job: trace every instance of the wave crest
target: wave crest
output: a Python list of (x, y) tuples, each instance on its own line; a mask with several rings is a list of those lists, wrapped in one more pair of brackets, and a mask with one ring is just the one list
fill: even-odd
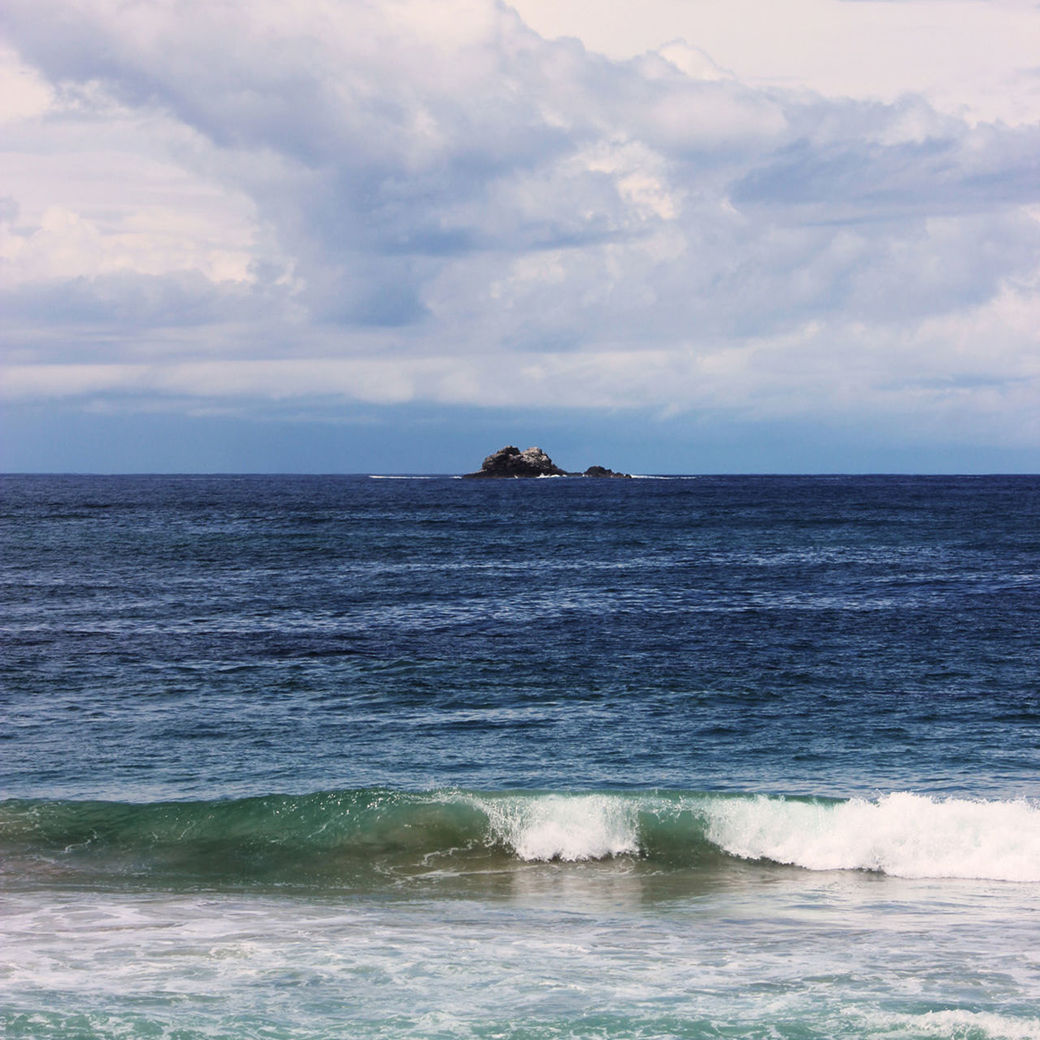
[(729, 854), (746, 859), (761, 859), (817, 870), (855, 869), (876, 871), (907, 878), (956, 878), (1040, 882), (1040, 809), (1025, 801), (981, 801), (952, 798), (940, 800), (903, 791), (872, 801), (854, 799), (836, 804), (758, 797), (716, 803), (710, 808), (706, 837)]
[(577, 795), (552, 794), (534, 798), (476, 799), (475, 803), (487, 814), (492, 834), (524, 861), (575, 861), (638, 853), (640, 849), (636, 803), (609, 794)]
[(633, 855), (671, 869), (695, 869), (736, 859), (790, 865), (812, 870), (868, 870), (910, 878), (953, 878), (1040, 882), (1040, 808), (1028, 801), (984, 801), (895, 793), (875, 799), (836, 800), (680, 792), (480, 792), (453, 790), (412, 793), (375, 789), (220, 801), (139, 804), (29, 800), (0, 801), (0, 869), (30, 873), (33, 862), (55, 870), (138, 876), (207, 877), (246, 881), (348, 878), (361, 873), (421, 870), (432, 858), (460, 866), (492, 856), (504, 861), (578, 861)]

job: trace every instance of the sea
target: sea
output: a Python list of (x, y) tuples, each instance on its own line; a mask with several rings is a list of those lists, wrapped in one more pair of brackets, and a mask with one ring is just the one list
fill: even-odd
[(0, 1037), (42, 1040), (664, 1040), (1040, 1040), (1040, 478), (1032, 476), (737, 476), (492, 480), (363, 476), (2, 476), (0, 485)]

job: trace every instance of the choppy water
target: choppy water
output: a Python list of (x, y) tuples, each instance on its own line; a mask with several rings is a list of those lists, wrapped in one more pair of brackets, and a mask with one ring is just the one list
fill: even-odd
[(367, 477), (5, 477), (1, 479), (0, 1020), (10, 1037), (932, 1038), (1040, 1038), (1040, 657), (1040, 478), (717, 478), (623, 481), (374, 480)]

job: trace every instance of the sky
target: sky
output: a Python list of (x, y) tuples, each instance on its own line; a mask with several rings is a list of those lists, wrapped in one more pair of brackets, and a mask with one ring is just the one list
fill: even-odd
[(503, 444), (540, 445), (565, 469), (601, 464), (632, 472), (1040, 472), (1040, 4), (1027, 0), (516, 0), (4, 0), (0, 8), (0, 470), (27, 472), (465, 472)]

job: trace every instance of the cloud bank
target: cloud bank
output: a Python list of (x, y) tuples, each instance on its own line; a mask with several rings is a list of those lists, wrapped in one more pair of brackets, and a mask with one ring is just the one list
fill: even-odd
[(886, 102), (743, 82), (687, 40), (624, 60), (593, 53), (575, 39), (546, 40), (509, 7), (486, 0), (305, 0), (289, 5), (268, 0), (6, 0), (0, 13), (0, 124), (5, 140), (0, 208), (0, 294), (5, 358), (0, 393), (10, 402), (322, 402), (652, 411), (656, 415), (886, 424), (915, 436), (1040, 446), (1040, 124), (969, 120), (909, 93)]

